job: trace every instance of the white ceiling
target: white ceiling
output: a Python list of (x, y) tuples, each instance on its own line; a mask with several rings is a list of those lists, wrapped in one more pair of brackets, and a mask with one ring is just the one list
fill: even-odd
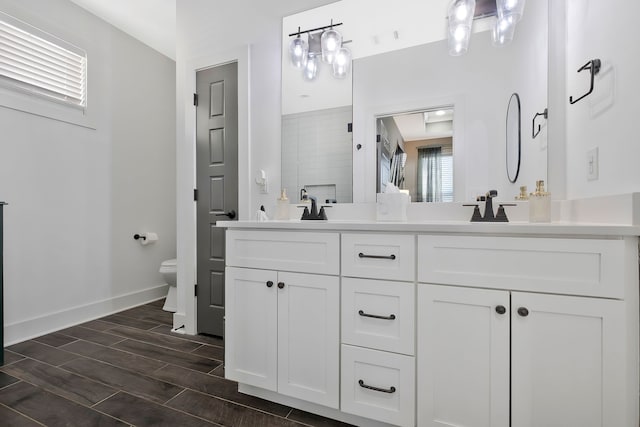
[[(176, 55), (176, 0), (70, 0), (74, 3), (88, 11), (175, 61)], [(249, 9), (255, 17), (267, 16), (274, 16), (281, 17), (307, 9), (334, 2), (337, 0), (279, 0), (275, 2), (266, 2), (258, 0), (215, 0), (215, 6), (217, 10), (217, 17), (226, 20), (236, 20), (235, 25), (241, 28), (243, 23), (248, 21), (246, 14)], [(211, 21), (211, 16), (202, 16), (203, 20)], [(213, 3), (213, 0), (200, 0), (200, 2), (209, 1)], [(181, 3), (181, 8), (189, 5)], [(223, 24), (216, 27), (224, 28)]]
[(392, 116), (404, 141), (413, 141), (449, 137), (453, 136), (453, 109), (443, 109), (441, 115), (435, 113), (439, 110), (429, 111), (425, 119), (425, 112), (421, 112)]
[(73, 2), (121, 30), (175, 61), (176, 55), (176, 0), (70, 0)]

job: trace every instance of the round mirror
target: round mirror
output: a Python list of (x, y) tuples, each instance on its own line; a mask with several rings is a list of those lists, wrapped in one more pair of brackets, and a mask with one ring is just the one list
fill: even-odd
[(518, 93), (513, 93), (510, 98), (507, 110), (506, 119), (506, 167), (508, 179), (511, 183), (515, 183), (518, 177), (519, 173), (521, 157), (521, 118), (520, 99)]

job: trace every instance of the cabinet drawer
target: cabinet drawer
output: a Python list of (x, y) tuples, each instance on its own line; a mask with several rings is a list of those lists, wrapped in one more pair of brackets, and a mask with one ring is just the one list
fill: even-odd
[(415, 277), (415, 237), (411, 235), (361, 234), (342, 234), (342, 275), (346, 276), (394, 280), (413, 281)]
[(637, 269), (637, 249), (630, 239), (585, 239), (455, 236), (424, 235), (418, 237), (418, 281), (428, 283), (488, 287), (492, 288), (615, 298), (625, 298), (625, 276), (633, 277), (633, 268)]
[(342, 339), (344, 343), (349, 344), (411, 355), (414, 354), (415, 307), (414, 300), (415, 289), (413, 283), (383, 281), (364, 279), (344, 278), (342, 282)]
[(226, 264), (230, 266), (255, 268), (296, 272), (317, 273), (335, 275), (339, 275), (339, 235), (335, 233), (267, 231), (245, 230), (228, 230), (226, 236)]
[(350, 346), (342, 344), (341, 409), (345, 412), (388, 423), (401, 426), (415, 426), (415, 365), (413, 357)]

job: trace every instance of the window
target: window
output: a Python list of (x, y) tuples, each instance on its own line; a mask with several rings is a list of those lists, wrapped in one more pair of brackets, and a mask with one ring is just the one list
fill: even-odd
[(0, 12), (0, 81), (3, 85), (31, 93), (58, 102), (85, 109), (87, 100), (86, 93), (87, 57), (86, 52), (49, 34)]

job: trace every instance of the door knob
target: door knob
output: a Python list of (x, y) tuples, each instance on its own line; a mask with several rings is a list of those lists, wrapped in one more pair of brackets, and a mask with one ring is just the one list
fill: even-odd
[(231, 210), (231, 211), (226, 213), (216, 214), (216, 216), (226, 216), (230, 219), (234, 219), (236, 217), (236, 213), (235, 210)]
[(518, 314), (523, 317), (527, 317), (529, 315), (529, 311), (528, 309), (524, 307), (519, 307), (517, 311)]
[(495, 311), (499, 314), (501, 315), (506, 313), (506, 308), (503, 306), (501, 305), (499, 305), (495, 307)]
[(285, 285), (284, 282), (278, 282), (277, 286), (278, 286), (279, 289), (283, 289)]
[(267, 281), (266, 284), (267, 287), (270, 288), (272, 287), (274, 283), (272, 282), (274, 281)]

